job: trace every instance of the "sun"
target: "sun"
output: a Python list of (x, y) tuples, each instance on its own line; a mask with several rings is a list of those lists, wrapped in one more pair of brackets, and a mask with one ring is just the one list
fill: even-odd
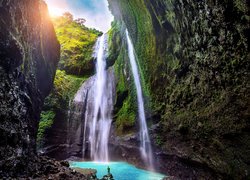
[(61, 8), (53, 7), (49, 6), (48, 9), (49, 9), (49, 13), (51, 17), (57, 17), (63, 15), (63, 14), (65, 11), (65, 10)]

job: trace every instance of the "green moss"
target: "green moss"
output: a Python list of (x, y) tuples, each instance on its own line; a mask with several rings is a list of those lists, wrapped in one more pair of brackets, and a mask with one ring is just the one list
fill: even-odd
[(56, 73), (56, 75), (54, 81), (54, 85), (53, 89), (51, 93), (45, 100), (45, 104), (44, 108), (47, 109), (63, 109), (68, 108), (69, 101), (72, 100), (77, 91), (86, 79), (85, 77), (81, 77), (73, 75), (69, 75), (65, 73), (67, 72), (61, 70), (57, 70)]
[[(123, 99), (123, 102), (119, 102), (120, 104), (123, 103), (122, 107), (117, 107), (121, 109), (119, 109), (117, 114), (116, 115), (116, 121), (117, 133), (120, 134), (124, 133), (128, 133), (131, 131), (124, 131), (130, 129), (134, 126), (137, 112), (136, 103), (137, 105), (135, 88), (134, 86), (132, 77), (129, 75), (128, 70), (128, 65), (126, 61), (124, 61), (126, 56), (125, 55), (126, 52), (124, 48), (121, 49), (122, 53), (121, 53), (116, 61), (115, 66), (115, 72), (116, 76), (118, 79), (116, 89), (117, 98), (119, 97), (118, 96), (122, 95), (127, 92), (128, 93), (126, 99)], [(118, 98), (117, 101), (119, 100)]]
[[(125, 26), (123, 22), (115, 20), (112, 24), (112, 28), (109, 32), (110, 53), (116, 60), (114, 65), (115, 69), (115, 73), (117, 78), (117, 85), (116, 89), (117, 93), (117, 100), (121, 101), (120, 100), (120, 96), (127, 94), (127, 98), (125, 102), (119, 102), (118, 104), (123, 103), (123, 107), (116, 107), (118, 113), (116, 115), (117, 119), (116, 123), (119, 132), (126, 128), (127, 124), (131, 126), (131, 122), (135, 122), (137, 111), (137, 100), (135, 87), (130, 64), (128, 59), (127, 44), (125, 36), (125, 29), (128, 28), (130, 35), (135, 42), (133, 42), (136, 52), (144, 52), (142, 53), (138, 53), (136, 56), (142, 87), (144, 97), (144, 101), (146, 109), (148, 109), (151, 107), (150, 90), (151, 92), (150, 81), (150, 76), (146, 75), (151, 73), (149, 68), (151, 65), (154, 66), (156, 65), (150, 61), (154, 56), (156, 52), (155, 41), (155, 37), (151, 34), (152, 26), (152, 21), (146, 8), (142, 1), (119, 1), (118, 5), (122, 7), (121, 10), (125, 12), (128, 15), (121, 18), (123, 21), (132, 23), (141, 27), (132, 30), (131, 26)], [(126, 107), (130, 107), (129, 113)], [(128, 113), (126, 118), (126, 112)], [(126, 102), (126, 106), (124, 104)]]
[(234, 6), (238, 9), (237, 10), (242, 12), (247, 13), (249, 7), (246, 5), (246, 1), (244, 0), (236, 0), (232, 2), (234, 2)]
[(42, 111), (41, 115), (41, 119), (40, 119), (38, 132), (37, 137), (37, 143), (40, 145), (43, 143), (41, 142), (44, 137), (44, 135), (45, 131), (51, 127), (53, 123), (53, 121), (55, 117), (55, 112), (51, 111)]
[(121, 45), (122, 41), (120, 34), (120, 30), (122, 29), (121, 25), (122, 24), (118, 22), (120, 21), (116, 21), (116, 20), (112, 22), (112, 27), (108, 32), (108, 38), (109, 36), (108, 43), (108, 52), (107, 65), (110, 66), (114, 64), (116, 60), (119, 55), (121, 49)]
[[(45, 137), (44, 135), (46, 134), (46, 130), (50, 129), (58, 113), (60, 114), (64, 111), (66, 111), (69, 107), (69, 101), (73, 99), (74, 96), (82, 84), (86, 79), (85, 77), (81, 77), (73, 75), (69, 75), (65, 73), (67, 72), (61, 70), (57, 70), (56, 75), (54, 81), (54, 86), (52, 91), (49, 96), (45, 99), (45, 101), (39, 124), (39, 128), (38, 132), (37, 141), (38, 148), (44, 147), (43, 146), (43, 142)], [(62, 121), (66, 119), (61, 119), (61, 121)]]
[(53, 90), (56, 94), (62, 98), (66, 99), (64, 100), (72, 99), (75, 94), (80, 87), (84, 80), (87, 78), (73, 75), (67, 75), (65, 71), (57, 70), (54, 82), (54, 90)]
[(159, 146), (162, 146), (164, 144), (163, 139), (160, 135), (157, 135), (155, 140), (155, 144)]
[(127, 75), (125, 74), (126, 70), (127, 70), (125, 66), (126, 62), (124, 61), (125, 59), (124, 60), (125, 54), (125, 49), (123, 48), (121, 53), (117, 59), (114, 68), (115, 66), (115, 73), (117, 78), (118, 76), (118, 81), (116, 89), (117, 92), (123, 92), (127, 90), (128, 90), (128, 82), (126, 81)]
[[(162, 1), (136, 0), (131, 1), (121, 0), (109, 0), (113, 12), (120, 23), (127, 27), (135, 47), (144, 92), (152, 104), (148, 105), (154, 113), (159, 116), (156, 121), (162, 124), (163, 132), (157, 132), (159, 137), (155, 138), (155, 143), (160, 144), (161, 139), (168, 152), (175, 144), (170, 145), (172, 137), (178, 139), (180, 147), (186, 152), (191, 152), (188, 156), (192, 159), (192, 152), (197, 157), (201, 158), (209, 167), (224, 174), (230, 174), (234, 177), (244, 177), (244, 169), (250, 168), (246, 164), (248, 157), (243, 157), (237, 148), (232, 148), (233, 144), (240, 145), (239, 139), (248, 127), (248, 112), (249, 90), (245, 87), (249, 86), (249, 45), (247, 36), (249, 31), (249, 9), (246, 0), (228, 1), (214, 1), (190, 2), (175, 0)], [(118, 92), (127, 91), (131, 102), (137, 103), (132, 100), (134, 95), (129, 66), (127, 62), (126, 51), (121, 49), (115, 66), (117, 76), (121, 82), (118, 81)], [(206, 150), (202, 151), (186, 150), (190, 145), (185, 140)], [(250, 151), (246, 147), (242, 145), (243, 152)], [(124, 39), (124, 30), (121, 30), (120, 36)], [(226, 152), (221, 152), (222, 147), (229, 150)], [(210, 148), (207, 142), (213, 142)], [(205, 153), (209, 158), (203, 158)], [(126, 49), (126, 45), (122, 44), (123, 48)], [(122, 71), (127, 72), (126, 77)], [(236, 140), (232, 140), (234, 136)]]
[[(149, 84), (150, 78), (149, 74), (151, 73), (151, 69), (156, 65), (151, 60), (156, 57), (156, 43), (154, 35), (152, 33), (153, 29), (152, 28), (153, 26), (151, 17), (149, 13), (145, 4), (142, 0), (139, 0), (135, 1), (129, 1), (127, 6), (126, 13), (130, 15), (128, 17), (124, 17), (124, 20), (126, 23), (130, 22), (130, 26), (127, 26), (135, 48), (138, 68), (139, 69), (140, 77), (144, 95), (147, 97), (150, 97), (150, 88)], [(133, 25), (131, 24), (135, 24), (137, 27), (136, 29), (132, 29)]]
[(136, 115), (134, 110), (133, 106), (131, 106), (132, 103), (130, 98), (128, 98), (123, 102), (123, 106), (122, 107), (117, 114), (116, 123), (116, 132), (119, 134), (123, 134), (125, 130), (127, 134), (128, 133), (131, 132), (135, 124)]
[(112, 22), (112, 28), (109, 32), (109, 53), (115, 60), (114, 66), (116, 78), (117, 78), (116, 93), (115, 120), (116, 130), (117, 134), (131, 133), (135, 124), (137, 109), (136, 105), (137, 105), (136, 93), (134, 85), (133, 76), (132, 76), (128, 58), (126, 44), (122, 40), (121, 36), (124, 32), (125, 29), (124, 26), (116, 21)]

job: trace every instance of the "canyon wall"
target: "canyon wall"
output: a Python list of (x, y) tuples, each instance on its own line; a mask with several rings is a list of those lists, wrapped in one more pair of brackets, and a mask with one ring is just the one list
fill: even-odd
[[(194, 1), (182, 0), (108, 0), (112, 12), (115, 17), (110, 34), (110, 64), (114, 64), (118, 80), (117, 89), (117, 100), (115, 110), (114, 134), (128, 141), (123, 147), (127, 146), (132, 141), (137, 139), (129, 134), (136, 132), (137, 123), (136, 118), (136, 100), (132, 77), (128, 61), (125, 38), (125, 29), (127, 28), (135, 46), (147, 110), (147, 117), (155, 155), (161, 170), (180, 178), (236, 178), (248, 178), (250, 169), (249, 163), (250, 159), (249, 106), (249, 33), (249, 2), (241, 0), (234, 1), (230, 0), (215, 1), (211, 0)], [(123, 156), (129, 156), (129, 151), (124, 151)]]
[(26, 174), (30, 169), (36, 167), (31, 167), (36, 153), (36, 137), (41, 109), (44, 99), (49, 93), (52, 87), (56, 68), (60, 55), (60, 47), (55, 34), (54, 29), (49, 17), (46, 4), (42, 1), (36, 0), (26, 0), (22, 1), (18, 0), (4, 0), (0, 2), (0, 100), (0, 137), (0, 177), (18, 177), (19, 175)]

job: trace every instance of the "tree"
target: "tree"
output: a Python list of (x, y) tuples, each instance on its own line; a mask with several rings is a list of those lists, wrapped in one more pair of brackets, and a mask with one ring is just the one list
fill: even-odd
[(73, 20), (73, 15), (69, 12), (65, 12), (64, 14), (63, 12), (63, 17), (69, 20), (69, 22), (72, 22)]
[(75, 20), (75, 22), (82, 26), (83, 26), (86, 21), (84, 18), (79, 18)]

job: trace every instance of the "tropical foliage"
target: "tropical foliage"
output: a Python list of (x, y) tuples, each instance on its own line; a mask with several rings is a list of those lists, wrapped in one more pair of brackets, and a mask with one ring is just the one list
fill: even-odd
[(90, 29), (84, 26), (85, 19), (80, 18), (73, 21), (73, 16), (69, 13), (64, 13), (64, 15), (53, 19), (53, 22), (58, 39), (61, 45), (61, 59), (59, 63), (59, 69), (67, 71), (66, 73), (78, 75), (91, 74), (93, 71), (94, 66), (92, 54), (93, 50), (93, 47), (98, 36), (102, 33), (94, 29)]
[(66, 12), (63, 16), (59, 17), (53, 19), (53, 23), (55, 28), (56, 34), (61, 46), (61, 58), (59, 62), (59, 66), (54, 80), (54, 86), (52, 91), (48, 97), (46, 98), (40, 120), (38, 134), (38, 147), (41, 147), (44, 142), (43, 141), (46, 131), (50, 129), (54, 122), (65, 113), (64, 111), (69, 108), (69, 101), (72, 100), (75, 94), (81, 85), (88, 76), (94, 73), (94, 64), (92, 54), (94, 45), (99, 35), (102, 33), (94, 29), (87, 28), (84, 24), (86, 20), (82, 18), (74, 19), (71, 13)]

